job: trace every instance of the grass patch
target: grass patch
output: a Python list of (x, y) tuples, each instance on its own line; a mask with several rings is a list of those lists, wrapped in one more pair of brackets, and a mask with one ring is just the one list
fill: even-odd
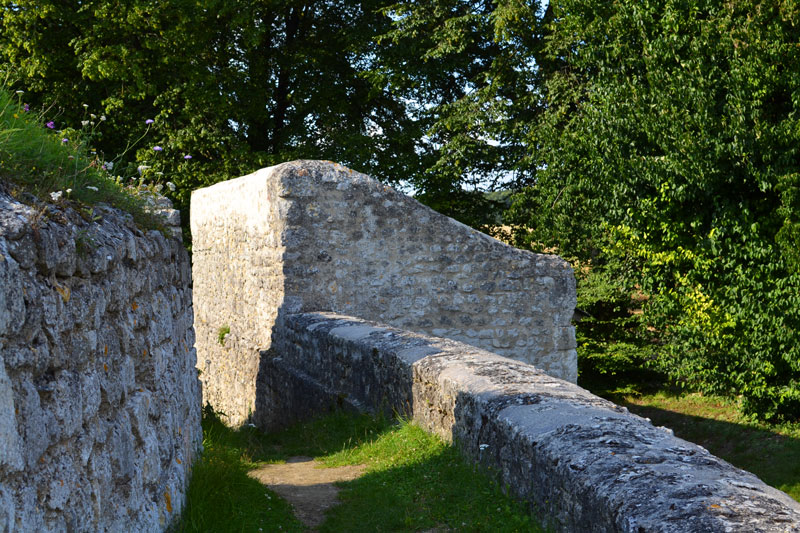
[(456, 450), (412, 424), (338, 412), (273, 434), (264, 434), (249, 426), (234, 430), (225, 426), (213, 412), (207, 409), (203, 416), (204, 454), (194, 467), (187, 505), (175, 532), (213, 531), (303, 531), (303, 526), (293, 516), (288, 505), (275, 494), (247, 475), (248, 471), (267, 463), (281, 462), (297, 454), (314, 457), (331, 467), (346, 464), (367, 464), (367, 473), (361, 478), (340, 484), (342, 504), (330, 511), (320, 531), (416, 531), (435, 528), (463, 531), (540, 531), (523, 506), (505, 495), (496, 483), (462, 459)]
[(669, 427), (674, 431), (676, 436), (701, 445), (717, 456), (740, 468), (752, 472), (766, 483), (785, 492), (795, 500), (800, 501), (800, 423), (786, 423), (777, 425), (756, 421), (742, 415), (735, 400), (714, 396), (683, 392), (649, 384), (624, 383), (612, 386), (609, 382), (580, 383), (593, 392), (627, 408), (634, 413), (651, 419), (654, 425)]
[(163, 229), (162, 224), (148, 210), (145, 198), (149, 190), (140, 183), (138, 187), (123, 187), (121, 176), (112, 176), (109, 171), (109, 163), (102, 160), (88, 145), (81, 131), (72, 129), (56, 130), (53, 122), (45, 123), (42, 115), (33, 112), (22, 103), (21, 96), (3, 87), (0, 79), (0, 179), (0, 183), (16, 198), (26, 203), (45, 202), (75, 202), (78, 208), (104, 203), (130, 213), (139, 225), (148, 229)]
[(367, 473), (359, 479), (339, 484), (345, 489), (340, 493), (342, 504), (332, 509), (320, 530), (324, 532), (355, 532), (439, 530), (500, 532), (541, 531), (523, 506), (506, 495), (494, 481), (471, 465), (467, 464), (456, 450), (414, 424), (403, 422), (376, 439), (322, 458), (330, 467), (345, 464), (367, 464)]
[(187, 502), (179, 522), (170, 529), (172, 533), (195, 532), (211, 532), (276, 531), (280, 525), (281, 531), (304, 531), (302, 524), (295, 519), (290, 506), (273, 492), (267, 489), (258, 481), (248, 476), (248, 472), (255, 467), (272, 448), (267, 440), (254, 429), (245, 427), (236, 432), (224, 425), (212, 411), (205, 409), (202, 422), (204, 450), (201, 457), (193, 466), (192, 477), (187, 494)]

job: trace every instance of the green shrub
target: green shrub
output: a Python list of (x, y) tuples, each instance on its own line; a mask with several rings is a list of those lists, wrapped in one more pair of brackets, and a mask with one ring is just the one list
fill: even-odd
[[(516, 200), (512, 222), (534, 229), (527, 239), (600, 265), (625, 292), (643, 294), (642, 325), (664, 347), (658, 351), (658, 366), (679, 383), (692, 389), (741, 397), (745, 411), (767, 419), (800, 417), (800, 280), (797, 275), (800, 195), (800, 67), (800, 11), (792, 1), (653, 0), (563, 0), (555, 4), (556, 19), (547, 48), (556, 67), (547, 82), (548, 109), (536, 132), (537, 184)], [(617, 349), (619, 363), (630, 359)]]

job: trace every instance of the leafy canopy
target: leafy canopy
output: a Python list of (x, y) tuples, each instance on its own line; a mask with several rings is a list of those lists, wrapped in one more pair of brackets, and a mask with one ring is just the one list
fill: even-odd
[(588, 1), (565, 0), (555, 6), (556, 21), (548, 48), (551, 61), (560, 64), (547, 82), (547, 112), (534, 131), (539, 169), (536, 186), (516, 200), (514, 217), (534, 229), (528, 239), (595, 262), (598, 268), (609, 269), (622, 286), (645, 295), (644, 320), (649, 335), (665, 345), (660, 365), (683, 383), (703, 391), (742, 394), (746, 410), (765, 416), (797, 416), (800, 412), (800, 342), (800, 282), (797, 259), (798, 176), (800, 161), (800, 12), (793, 1), (727, 2), (706, 0)]

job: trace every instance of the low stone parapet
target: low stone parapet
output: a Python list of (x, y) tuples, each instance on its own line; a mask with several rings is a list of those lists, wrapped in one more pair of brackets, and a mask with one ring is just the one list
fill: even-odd
[(529, 504), (533, 515), (555, 530), (573, 532), (711, 532), (800, 531), (800, 504), (749, 473), (736, 468), (697, 445), (675, 437), (670, 430), (653, 426), (650, 422), (569, 382), (548, 376), (531, 365), (508, 359), (459, 342), (426, 336), (331, 313), (306, 313), (286, 316), (261, 364), (257, 411), (262, 427), (274, 428), (333, 405), (365, 411), (399, 412), (410, 416), (423, 427), (454, 443), (467, 457), (491, 469), (516, 496)]

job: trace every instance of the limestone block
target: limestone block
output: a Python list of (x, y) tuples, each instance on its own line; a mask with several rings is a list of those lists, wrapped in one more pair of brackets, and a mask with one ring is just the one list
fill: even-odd
[(80, 393), (83, 409), (81, 415), (83, 421), (90, 420), (95, 417), (99, 410), (101, 402), (101, 391), (99, 375), (97, 371), (93, 369), (88, 369), (80, 375)]
[(8, 243), (8, 250), (10, 255), (19, 263), (20, 267), (26, 270), (32, 269), (36, 263), (37, 255), (35, 244), (35, 242), (32, 235), (26, 234), (18, 240)]
[(60, 441), (72, 436), (81, 428), (83, 421), (83, 405), (84, 397), (82, 393), (80, 376), (68, 370), (60, 370), (55, 375), (55, 379), (49, 382), (42, 380), (38, 388), (41, 397), (46, 396), (48, 400), (46, 406), (49, 421), (48, 426), (52, 441)]
[(53, 463), (49, 465), (51, 472), (48, 477), (50, 478), (47, 489), (46, 505), (51, 509), (56, 510), (64, 510), (73, 490), (78, 481), (71, 456), (69, 454), (68, 450), (63, 449), (54, 456)]
[(107, 451), (111, 460), (111, 466), (114, 479), (116, 483), (124, 483), (129, 481), (133, 478), (135, 470), (134, 455), (135, 443), (129, 416), (126, 411), (120, 411), (115, 420), (110, 432), (107, 447)]
[(25, 322), (25, 312), (24, 297), (20, 275), (20, 269), (17, 262), (8, 254), (6, 241), (0, 238), (0, 339), (4, 336), (17, 333), (23, 326)]
[(0, 483), (0, 531), (12, 533), (16, 530), (15, 525), (16, 525), (15, 506), (10, 490), (2, 483)]
[(17, 385), (18, 389), (15, 399), (16, 403), (16, 408), (19, 412), (18, 419), (25, 422), (21, 432), (24, 440), (23, 452), (25, 456), (26, 468), (33, 469), (45, 451), (49, 447), (50, 441), (48, 429), (48, 421), (41, 407), (39, 393), (31, 381), (23, 378), (22, 382)]
[(106, 509), (110, 507), (114, 487), (113, 482), (111, 462), (109, 455), (104, 448), (97, 448), (90, 458), (88, 472), (92, 487), (92, 497), (95, 503), (94, 514), (98, 520), (107, 512)]
[(21, 439), (18, 433), (16, 415), (17, 410), (15, 405), (11, 381), (6, 373), (2, 352), (0, 352), (0, 473), (4, 470), (17, 471), (25, 467), (21, 450)]
[(3, 235), (5, 239), (12, 241), (18, 240), (29, 232), (30, 222), (35, 213), (30, 207), (15, 201), (10, 196), (2, 195), (0, 198), (0, 235)]

